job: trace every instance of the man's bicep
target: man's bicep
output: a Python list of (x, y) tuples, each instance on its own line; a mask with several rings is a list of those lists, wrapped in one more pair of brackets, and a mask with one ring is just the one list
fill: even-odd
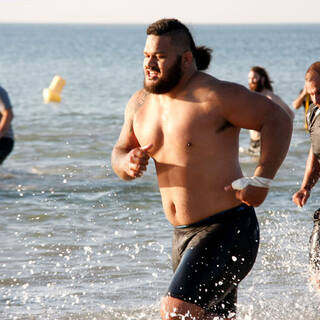
[(134, 115), (134, 111), (132, 106), (130, 102), (129, 102), (126, 108), (124, 118), (124, 122), (117, 142), (115, 147), (118, 148), (128, 151), (138, 146), (139, 146), (139, 144), (135, 136), (133, 127)]
[(225, 103), (222, 107), (223, 116), (231, 123), (235, 126), (240, 128), (251, 129), (255, 130), (260, 131), (265, 121), (272, 115), (277, 114), (279, 107), (272, 102), (271, 100), (260, 94), (252, 92), (241, 86), (235, 85), (232, 89), (230, 93), (226, 95), (226, 98), (224, 99)]
[(129, 151), (134, 148), (140, 145), (138, 143), (133, 130), (133, 126), (129, 124), (131, 123), (125, 122), (122, 128), (117, 142), (115, 146), (117, 148), (123, 149), (124, 150)]

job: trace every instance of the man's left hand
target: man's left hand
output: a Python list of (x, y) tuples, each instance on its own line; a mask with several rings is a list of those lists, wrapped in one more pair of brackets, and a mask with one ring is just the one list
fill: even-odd
[(269, 189), (267, 188), (258, 187), (250, 185), (241, 190), (233, 190), (232, 185), (228, 185), (223, 189), (228, 192), (232, 191), (235, 193), (235, 197), (242, 202), (250, 206), (256, 207), (261, 205), (264, 201), (268, 193)]

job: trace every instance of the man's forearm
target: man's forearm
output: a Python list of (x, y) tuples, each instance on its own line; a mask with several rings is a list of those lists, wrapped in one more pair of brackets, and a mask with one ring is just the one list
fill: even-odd
[(273, 178), (280, 167), (286, 156), (290, 143), (292, 131), (292, 122), (287, 114), (282, 114), (280, 118), (276, 123), (273, 120), (265, 124), (261, 131), (261, 152), (259, 162), (255, 171), (255, 175), (271, 179)]
[(301, 185), (301, 189), (305, 189), (309, 191), (313, 188), (314, 185), (318, 182), (320, 175), (320, 166), (318, 161), (314, 154), (313, 153), (311, 148), (309, 154), (308, 159), (309, 160), (307, 160), (305, 172), (302, 184)]
[(319, 179), (319, 172), (313, 172), (309, 175), (304, 177), (303, 182), (301, 186), (301, 189), (305, 189), (306, 190), (311, 191), (311, 190), (318, 181)]
[(127, 151), (117, 147), (115, 147), (112, 152), (111, 161), (112, 167), (114, 171), (121, 179), (126, 180), (131, 180), (135, 178), (130, 176), (125, 172), (124, 165), (125, 158), (128, 152)]

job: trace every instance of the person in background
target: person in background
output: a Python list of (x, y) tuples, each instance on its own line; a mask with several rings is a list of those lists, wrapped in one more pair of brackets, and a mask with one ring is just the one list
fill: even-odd
[[(286, 103), (277, 95), (273, 91), (272, 82), (266, 70), (259, 66), (255, 66), (251, 68), (251, 69), (248, 75), (248, 81), (249, 89), (253, 91), (257, 92), (263, 95), (271, 100), (276, 103), (286, 111), (291, 119), (294, 120), (294, 113)], [(250, 130), (250, 144), (248, 149), (249, 153), (255, 155), (259, 155), (261, 142), (260, 139), (260, 133), (255, 130)]]
[[(174, 274), (166, 294), (161, 301), (161, 316), (163, 320), (183, 320), (236, 319), (237, 287), (250, 271), (255, 261), (259, 245), (259, 228), (254, 207), (262, 204), (268, 193), (271, 182), (287, 153), (292, 133), (292, 121), (286, 112), (272, 101), (237, 84), (219, 80), (204, 72), (210, 63), (211, 50), (203, 46), (197, 47), (188, 28), (177, 19), (161, 19), (148, 26), (144, 55), (144, 86), (131, 97), (126, 107), (124, 123), (118, 139), (112, 151), (112, 166), (115, 173), (121, 178), (128, 181), (141, 177), (147, 168), (149, 157), (154, 160), (164, 210), (167, 218), (173, 226), (172, 263)], [(253, 177), (243, 177), (239, 161), (239, 136), (241, 128), (253, 129), (261, 132), (261, 155)]]
[(310, 103), (311, 101), (310, 96), (307, 92), (305, 86), (300, 92), (298, 96), (293, 102), (292, 104), (294, 109), (299, 109), (302, 105), (304, 108), (304, 115), (305, 121), (304, 125), (306, 130), (308, 130), (307, 126), (306, 117), (307, 114), (309, 109)]
[(0, 166), (12, 151), (14, 146), (14, 135), (12, 127), (12, 122), (14, 115), (13, 116), (12, 106), (8, 95), (5, 89), (0, 86)]
[[(312, 103), (309, 107), (309, 110), (306, 117), (308, 130), (310, 135), (311, 145), (310, 147), (303, 180), (299, 190), (293, 195), (292, 200), (297, 206), (302, 207), (306, 204), (310, 196), (311, 190), (316, 184), (318, 182), (320, 175), (320, 116), (320, 61), (317, 61), (309, 67), (305, 75), (305, 86), (306, 94), (310, 95)], [(312, 284), (315, 284), (318, 289), (320, 289), (320, 209), (317, 209), (314, 213), (313, 219), (314, 223), (313, 230), (310, 238), (309, 257)]]

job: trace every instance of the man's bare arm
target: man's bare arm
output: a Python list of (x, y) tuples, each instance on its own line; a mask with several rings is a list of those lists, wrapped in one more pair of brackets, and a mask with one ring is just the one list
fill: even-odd
[(318, 161), (312, 150), (311, 146), (306, 164), (306, 166), (303, 181), (299, 190), (293, 195), (292, 199), (295, 204), (300, 207), (304, 206), (306, 203), (310, 195), (311, 190), (316, 183), (318, 182), (320, 175), (320, 166)]
[(140, 102), (141, 94), (136, 93), (129, 101), (125, 111), (125, 117), (123, 126), (118, 140), (113, 149), (111, 159), (112, 167), (115, 173), (123, 180), (131, 180), (141, 176), (147, 167), (149, 158), (148, 151), (152, 148), (151, 144), (141, 147), (134, 133), (133, 126), (134, 115)]
[(229, 88), (224, 88), (222, 92), (224, 103), (222, 109), (222, 113), (225, 118), (234, 125), (238, 127), (260, 131), (261, 135), (261, 152), (259, 162), (254, 174), (268, 178), (273, 178), (286, 156), (290, 144), (293, 126), (292, 121), (289, 116), (280, 106), (269, 99), (259, 94), (254, 93), (239, 85), (231, 84)]
[[(264, 96), (250, 91), (240, 85), (225, 83), (220, 93), (221, 107), (221, 115), (236, 127), (256, 130), (261, 132), (261, 148), (259, 161), (254, 173), (255, 176), (271, 179), (273, 179), (285, 158), (289, 148), (292, 132), (292, 120), (287, 113), (280, 106)], [(257, 206), (263, 202), (268, 192), (268, 188), (262, 188), (249, 185), (249, 186), (240, 191), (236, 191), (236, 197), (242, 201), (250, 205)], [(230, 191), (230, 185), (225, 189)]]
[(306, 164), (305, 174), (304, 177), (301, 187), (302, 188), (306, 189), (311, 190), (318, 180), (320, 175), (320, 168), (319, 163), (313, 151), (311, 146), (310, 149), (308, 157)]

